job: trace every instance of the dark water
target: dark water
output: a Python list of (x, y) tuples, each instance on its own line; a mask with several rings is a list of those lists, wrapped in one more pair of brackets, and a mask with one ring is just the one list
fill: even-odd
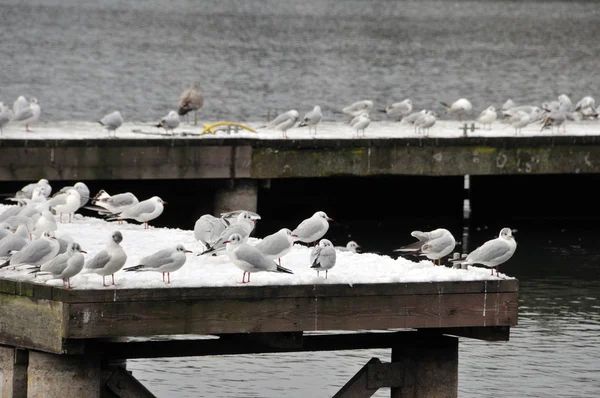
[[(94, 120), (117, 108), (129, 120), (155, 120), (177, 105), (179, 95), (194, 79), (201, 82), (207, 98), (201, 119), (254, 120), (263, 118), (267, 109), (308, 111), (315, 103), (330, 111), (367, 97), (380, 106), (411, 97), (416, 107), (438, 107), (438, 101), (469, 97), (476, 111), (512, 98), (519, 103), (538, 103), (566, 93), (574, 100), (598, 93), (599, 11), (598, 2), (536, 1), (343, 1), (323, 0), (207, 1), (177, 0), (123, 1), (59, 0), (31, 1), (1, 0), (0, 5), (0, 101), (11, 104), (18, 95), (37, 96), (43, 108), (41, 121)], [(596, 397), (600, 394), (600, 349), (599, 214), (593, 192), (599, 176), (473, 179), (473, 216), (469, 243), (472, 249), (507, 226), (517, 229), (518, 252), (501, 270), (520, 279), (520, 317), (508, 343), (487, 343), (461, 339), (459, 385), (460, 397), (502, 396), (519, 397)], [(417, 178), (396, 180), (339, 181), (273, 182), (273, 189), (259, 192), (259, 210), (264, 220), (257, 228), (257, 236), (264, 236), (280, 226), (292, 225), (320, 207), (340, 220), (329, 231), (336, 244), (355, 238), (366, 250), (389, 254), (411, 230), (445, 226), (460, 235), (462, 224), (462, 180)], [(389, 349), (347, 352), (168, 359), (129, 361), (129, 367), (158, 397), (330, 397), (373, 355), (389, 361)], [(158, 186), (168, 201), (194, 210), (184, 214), (168, 207), (156, 224), (191, 228), (196, 218), (210, 210), (210, 203), (197, 199), (205, 189), (209, 194), (219, 182), (188, 181), (184, 184), (162, 181)], [(373, 198), (359, 202), (354, 192), (374, 192)], [(157, 188), (145, 183), (131, 187), (135, 193)], [(89, 182), (91, 191), (118, 186)], [(325, 118), (335, 119), (341, 116), (329, 111)]]

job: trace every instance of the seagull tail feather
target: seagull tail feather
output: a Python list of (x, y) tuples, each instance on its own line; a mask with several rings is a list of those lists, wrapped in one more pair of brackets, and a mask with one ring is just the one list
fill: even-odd
[(287, 273), (289, 274), (293, 274), (293, 272), (289, 269), (281, 266), (277, 264), (276, 268), (277, 272)]

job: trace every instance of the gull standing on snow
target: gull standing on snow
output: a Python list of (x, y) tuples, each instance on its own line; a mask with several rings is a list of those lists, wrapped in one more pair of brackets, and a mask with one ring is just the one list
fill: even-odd
[(261, 251), (269, 260), (273, 260), (278, 259), (279, 266), (281, 263), (280, 259), (291, 250), (296, 237), (289, 228), (283, 228), (275, 233), (267, 236), (260, 241), (255, 247)]
[(103, 127), (107, 129), (110, 137), (110, 131), (113, 131), (114, 135), (114, 138), (116, 138), (116, 130), (122, 125), (124, 120), (119, 111), (115, 111), (108, 114), (103, 117), (99, 122)]
[(173, 110), (171, 110), (168, 114), (159, 121), (160, 122), (154, 126), (156, 127), (160, 127), (164, 128), (167, 134), (170, 129), (171, 135), (175, 134), (173, 130), (179, 126), (180, 122), (179, 116), (177, 112)]
[(79, 208), (83, 207), (87, 203), (90, 198), (90, 193), (89, 189), (85, 183), (81, 182), (77, 182), (72, 186), (66, 186), (60, 189), (54, 196), (64, 193), (71, 189), (75, 189), (79, 193), (80, 197), (80, 204)]
[[(109, 195), (105, 190), (100, 190), (97, 195), (93, 198), (91, 202), (94, 207), (85, 207), (89, 209), (97, 211), (101, 215), (118, 214), (131, 207), (138, 204), (139, 202), (138, 198), (130, 192), (113, 195)], [(123, 220), (118, 218), (119, 223)]]
[(342, 112), (351, 116), (355, 117), (363, 113), (370, 113), (373, 108), (373, 102), (370, 100), (361, 100), (363, 101), (358, 101), (342, 109)]
[(149, 229), (148, 222), (154, 220), (162, 214), (164, 209), (164, 204), (168, 204), (156, 195), (137, 204), (127, 208), (121, 212), (113, 216), (108, 218), (108, 220), (112, 220), (133, 219), (144, 224), (144, 229)]
[(203, 107), (204, 103), (204, 95), (203, 91), (199, 82), (194, 82), (191, 87), (183, 92), (180, 98), (178, 111), (178, 115), (183, 116), (187, 114), (192, 111), (194, 112), (194, 125), (197, 125), (198, 121), (197, 116), (197, 111)]
[(145, 257), (140, 260), (138, 265), (130, 267), (124, 268), (125, 271), (132, 272), (146, 272), (148, 271), (161, 272), (163, 282), (165, 282), (165, 274), (167, 274), (167, 284), (170, 284), (170, 273), (179, 270), (185, 263), (187, 258), (185, 253), (192, 253), (192, 251), (188, 250), (181, 244), (178, 244), (171, 248), (166, 248), (158, 251), (151, 255)]
[(71, 289), (70, 278), (80, 273), (83, 268), (85, 261), (83, 253), (87, 254), (78, 243), (73, 242), (69, 244), (67, 250), (63, 253), (58, 255), (49, 261), (36, 268), (39, 268), (29, 273), (33, 273), (37, 275), (50, 274), (53, 279), (62, 279), (63, 283), (63, 288)]
[(266, 125), (260, 128), (274, 128), (283, 132), (283, 138), (287, 138), (287, 130), (293, 126), (297, 122), (299, 118), (299, 114), (296, 110), (292, 109), (279, 115), (273, 120)]
[(472, 108), (472, 104), (466, 98), (460, 98), (450, 105), (444, 102), (440, 102), (446, 109), (446, 114), (457, 114), (459, 122), (462, 120), (462, 116), (471, 112)]
[(203, 214), (196, 222), (193, 230), (195, 239), (200, 242), (205, 246), (205, 249), (209, 249), (219, 238), (222, 232), (229, 226), (229, 222), (221, 217), (216, 217), (210, 214)]
[(327, 279), (329, 269), (333, 268), (336, 262), (336, 251), (333, 245), (329, 240), (325, 239), (321, 239), (318, 245), (313, 248), (311, 252), (310, 259), (311, 269), (315, 269), (317, 272), (317, 276), (319, 276), (319, 272), (325, 270)]
[(365, 129), (369, 126), (370, 122), (370, 117), (369, 113), (361, 113), (353, 118), (350, 122), (350, 126), (354, 129), (356, 130), (356, 137), (358, 137), (361, 130), (362, 130), (363, 136), (364, 138), (365, 134)]
[(321, 211), (317, 211), (309, 218), (302, 221), (292, 232), (295, 237), (295, 241), (303, 242), (308, 244), (313, 243), (316, 245), (316, 241), (320, 239), (325, 235), (329, 228), (329, 221), (333, 221), (333, 219), (329, 218), (325, 212)]
[(62, 213), (68, 213), (69, 217), (69, 223), (71, 223), (74, 212), (79, 209), (81, 201), (81, 197), (76, 189), (70, 189), (65, 193), (59, 194), (48, 201), (50, 208), (54, 209), (56, 213), (60, 214), (59, 219), (60, 223), (62, 223)]
[(356, 249), (360, 248), (360, 244), (359, 246), (355, 241), (350, 241), (345, 245), (347, 246), (335, 246), (335, 249), (339, 251), (343, 251), (348, 252), (357, 253), (358, 250)]
[(456, 264), (480, 264), (492, 269), (491, 270), (493, 276), (493, 268), (496, 268), (496, 275), (498, 275), (498, 266), (511, 258), (516, 250), (517, 244), (512, 234), (512, 230), (509, 228), (503, 228), (497, 238), (488, 241), (473, 251), (464, 259), (450, 260)]
[(585, 96), (576, 104), (574, 110), (580, 113), (584, 117), (592, 117), (597, 116), (595, 100), (592, 96)]
[[(242, 282), (242, 284), (250, 282), (250, 274), (254, 272), (276, 272), (293, 274), (292, 271), (279, 265), (265, 256), (260, 250), (255, 247), (243, 242), (240, 234), (234, 233), (225, 241), (227, 253), (231, 262), (240, 269), (244, 271)], [(248, 280), (245, 281), (246, 274), (248, 274)]]
[(94, 257), (86, 262), (84, 268), (84, 272), (91, 273), (95, 273), (103, 277), (103, 287), (107, 287), (105, 280), (105, 276), (112, 275), (112, 285), (115, 285), (114, 274), (122, 268), (126, 262), (127, 256), (120, 244), (124, 238), (119, 230), (112, 233), (112, 234), (106, 246), (106, 248), (97, 253)]
[(404, 117), (409, 115), (412, 111), (413, 108), (412, 101), (409, 99), (402, 100), (404, 101), (394, 103), (388, 106), (383, 110), (379, 111), (385, 113), (389, 116), (395, 117), (397, 121), (401, 121)]
[(437, 264), (441, 266), (441, 258), (449, 254), (454, 250), (456, 243), (455, 239), (448, 229), (439, 228), (428, 232), (415, 231), (411, 232), (412, 236), (418, 239), (418, 241), (409, 245), (400, 248), (393, 251), (406, 252), (415, 255), (424, 256), (433, 261), (437, 260)]
[(12, 252), (17, 252), (24, 248), (30, 241), (30, 236), (28, 228), (25, 224), (20, 224), (14, 232), (14, 234), (10, 228), (10, 232), (4, 237), (0, 241), (0, 258), (5, 258), (10, 256)]
[(48, 198), (52, 191), (52, 189), (47, 179), (41, 179), (36, 183), (31, 183), (26, 185), (15, 193), (14, 197), (18, 199), (23, 198), (28, 199), (32, 199), (34, 188), (40, 188), (40, 192), (44, 197)]
[(491, 125), (497, 118), (497, 114), (496, 110), (494, 106), (490, 106), (482, 111), (480, 115), (477, 120), (477, 121), (483, 125), (484, 129), (485, 129), (486, 125), (488, 125), (490, 131), (491, 129)]
[(225, 249), (227, 240), (234, 234), (238, 234), (242, 240), (242, 244), (246, 242), (254, 228), (256, 220), (252, 218), (250, 212), (243, 211), (236, 217), (236, 222), (226, 227), (220, 234), (216, 241), (207, 249), (198, 255), (210, 254)]
[(31, 132), (28, 125), (38, 120), (41, 114), (41, 108), (37, 99), (36, 98), (32, 98), (26, 107), (19, 107), (18, 112), (15, 112), (10, 122), (17, 122), (24, 123), (26, 128), (26, 132)]
[(426, 137), (430, 131), (431, 127), (435, 124), (437, 119), (433, 111), (427, 110), (417, 118), (414, 122), (415, 130), (418, 133), (420, 130)]
[(301, 127), (308, 126), (309, 132), (309, 136), (311, 132), (311, 128), (314, 128), (314, 134), (316, 137), (317, 129), (317, 125), (321, 122), (323, 117), (322, 112), (320, 106), (316, 105), (312, 111), (307, 112), (299, 125)]
[(40, 265), (52, 259), (58, 254), (59, 248), (59, 243), (57, 240), (53, 231), (45, 231), (41, 238), (34, 240), (30, 242), (20, 250), (13, 254), (8, 261), (4, 262), (0, 267), (1, 268), (9, 266), (15, 267), (21, 265)]
[(32, 235), (38, 238), (42, 235), (44, 231), (49, 230), (56, 231), (58, 228), (54, 215), (48, 210), (43, 210), (40, 215), (35, 222), (32, 231), (31, 230)]

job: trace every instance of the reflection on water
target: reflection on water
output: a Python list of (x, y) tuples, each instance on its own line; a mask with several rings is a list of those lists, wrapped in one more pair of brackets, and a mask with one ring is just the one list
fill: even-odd
[[(579, 229), (558, 230), (544, 229), (535, 230), (521, 225), (521, 237), (517, 236), (519, 247), (514, 257), (506, 265), (504, 271), (520, 279), (519, 325), (511, 329), (510, 341), (493, 343), (461, 338), (459, 346), (459, 397), (499, 396), (516, 397), (596, 397), (600, 388), (600, 282), (597, 277), (598, 259), (600, 252), (596, 246), (594, 233)], [(336, 352), (251, 355), (151, 360), (130, 360), (127, 365), (146, 386), (160, 397), (168, 397), (175, 391), (179, 397), (307, 397), (331, 397), (372, 357), (390, 361), (390, 349)], [(472, 235), (474, 244), (489, 239), (490, 232), (486, 230)], [(389, 390), (381, 389), (374, 397), (389, 397)]]

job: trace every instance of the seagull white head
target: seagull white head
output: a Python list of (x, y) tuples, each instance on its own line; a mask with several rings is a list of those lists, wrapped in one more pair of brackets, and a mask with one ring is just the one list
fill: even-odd
[(315, 213), (315, 216), (317, 216), (324, 219), (328, 221), (333, 221), (333, 219), (328, 217), (326, 213), (322, 211), (319, 211)]
[(499, 237), (503, 238), (504, 239), (514, 239), (514, 235), (513, 237), (511, 228), (503, 228), (500, 232)]

